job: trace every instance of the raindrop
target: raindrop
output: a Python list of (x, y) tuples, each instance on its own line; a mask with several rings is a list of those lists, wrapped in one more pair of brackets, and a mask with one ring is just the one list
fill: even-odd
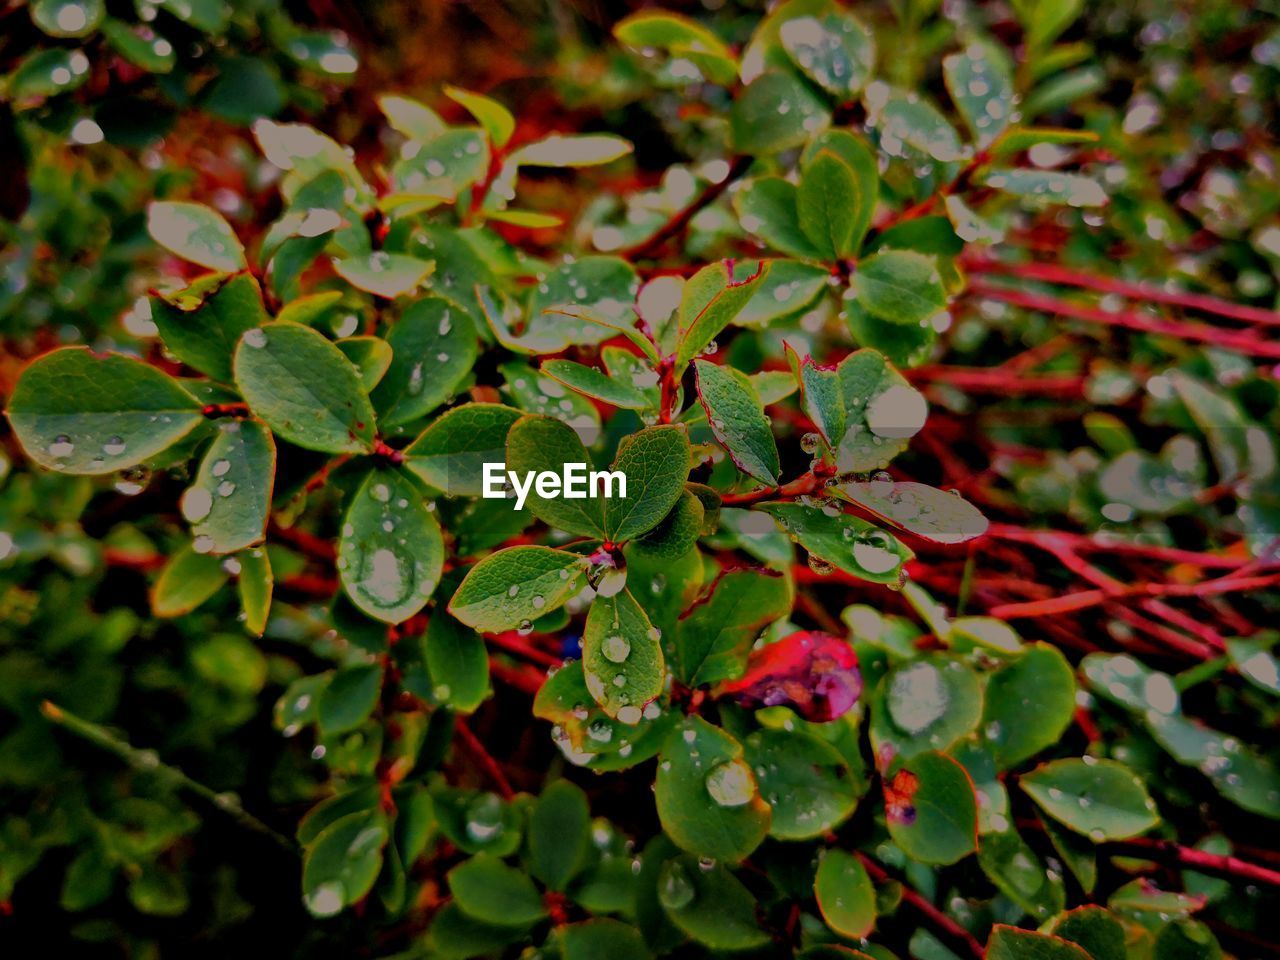
[(740, 759), (734, 759), (721, 764), (713, 768), (706, 777), (706, 789), (716, 803), (723, 807), (734, 807), (741, 806), (749, 802), (756, 792), (755, 782), (748, 765)]
[(659, 878), (658, 891), (659, 899), (665, 908), (672, 910), (680, 910), (690, 905), (696, 897), (696, 890), (685, 868), (678, 861), (671, 861), (663, 865)]
[(601, 645), (602, 652), (606, 659), (614, 663), (623, 663), (630, 654), (631, 646), (627, 639), (619, 635), (614, 635), (605, 638)]

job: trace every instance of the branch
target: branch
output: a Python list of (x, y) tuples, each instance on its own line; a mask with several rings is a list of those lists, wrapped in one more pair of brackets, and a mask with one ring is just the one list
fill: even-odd
[(882, 884), (894, 880), (901, 885), (903, 901), (909, 904), (921, 914), (940, 932), (954, 944), (962, 944), (972, 956), (980, 960), (984, 955), (983, 946), (971, 933), (954, 920), (943, 913), (928, 900), (905, 882), (892, 877), (884, 867), (866, 854), (855, 852), (874, 882)]
[(1108, 849), (1120, 849), (1135, 856), (1175, 864), (1210, 875), (1280, 887), (1280, 871), (1245, 861), (1229, 855), (1219, 855), (1179, 845), (1173, 841), (1151, 838), (1133, 838), (1126, 841), (1119, 841), (1108, 845)]
[(1078, 287), (1122, 296), (1129, 299), (1181, 307), (1245, 322), (1267, 325), (1280, 325), (1280, 312), (1231, 302), (1207, 295), (1169, 290), (1152, 284), (1128, 282), (1104, 276), (1098, 276), (1047, 263), (1008, 263), (985, 257), (964, 258), (964, 265), (971, 273), (1010, 275), (1032, 280)]
[(41, 712), (52, 723), (74, 735), (116, 756), (137, 772), (154, 776), (170, 788), (184, 790), (199, 797), (243, 827), (270, 839), (283, 849), (293, 852), (297, 849), (293, 842), (244, 810), (238, 796), (233, 793), (220, 793), (193, 779), (177, 768), (162, 762), (154, 751), (136, 748), (104, 727), (81, 718), (46, 699), (41, 704)]
[(455, 731), (461, 745), (475, 766), (483, 772), (495, 785), (504, 799), (509, 800), (514, 796), (514, 792), (504, 772), (461, 716), (455, 718)]
[(1191, 323), (1159, 319), (1130, 311), (1111, 311), (1070, 302), (1048, 295), (1025, 292), (1001, 285), (973, 279), (969, 285), (969, 293), (1027, 309), (1095, 323), (1212, 345), (1249, 356), (1280, 360), (1280, 341), (1259, 339), (1252, 334)]
[(728, 506), (745, 506), (772, 499), (789, 499), (811, 493), (821, 485), (821, 479), (811, 471), (781, 486), (763, 488), (739, 494), (724, 494), (721, 498), (722, 504)]
[(720, 182), (710, 184), (687, 206), (675, 214), (650, 237), (618, 252), (618, 256), (631, 260), (650, 256), (657, 251), (670, 239), (682, 233), (695, 215), (717, 200), (731, 184), (745, 174), (752, 162), (751, 156), (741, 155), (731, 159), (729, 173)]

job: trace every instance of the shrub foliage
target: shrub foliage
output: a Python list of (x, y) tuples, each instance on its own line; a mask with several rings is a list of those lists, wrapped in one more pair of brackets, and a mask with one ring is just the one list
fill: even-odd
[[(20, 944), (56, 918), (55, 943), (113, 943), (131, 957), (191, 949), (410, 957), (780, 956), (1120, 960), (1257, 956), (1280, 877), (1258, 842), (1280, 811), (1274, 747), (1280, 470), (1276, 464), (1274, 167), (1275, 43), (1260, 15), (1224, 4), (1167, 18), (1068, 3), (846, 5), (816, 0), (699, 15), (645, 8), (542, 59), (550, 80), (383, 93), (356, 78), (355, 41), (266, 4), (140, 3), (136, 23), (100, 0), (35, 0), (29, 19), (44, 39), (7, 68), (8, 124), (29, 153), (30, 209), (7, 229), (4, 394), (11, 441), (0, 498), (1, 710), (0, 899)], [(523, 476), (576, 464), (626, 477), (626, 495), (572, 499), (536, 485), (516, 499), (487, 497), (486, 462)], [(1196, 83), (1227, 82), (1247, 103), (1195, 102), (1178, 45), (1193, 31), (1204, 41), (1252, 38), (1252, 58), (1199, 66)], [(127, 103), (164, 105), (162, 126), (129, 127)], [(1185, 108), (1180, 137), (1150, 131)]]

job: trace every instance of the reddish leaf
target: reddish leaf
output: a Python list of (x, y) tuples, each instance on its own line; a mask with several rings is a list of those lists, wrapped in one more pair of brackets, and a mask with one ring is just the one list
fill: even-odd
[(854, 706), (862, 689), (862, 681), (855, 652), (844, 640), (817, 632), (799, 631), (753, 652), (743, 676), (739, 679), (722, 685), (719, 691), (747, 707), (789, 706), (807, 720), (815, 722), (828, 722), (841, 716)]

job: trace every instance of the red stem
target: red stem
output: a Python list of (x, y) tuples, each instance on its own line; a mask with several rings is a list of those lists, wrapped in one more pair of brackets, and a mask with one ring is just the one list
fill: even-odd
[(1049, 263), (1008, 263), (984, 257), (964, 258), (964, 265), (971, 273), (1010, 275), (1032, 280), (1078, 287), (1122, 296), (1130, 299), (1182, 307), (1250, 323), (1269, 325), (1280, 325), (1280, 312), (1231, 302), (1207, 295), (1169, 290), (1153, 284), (1130, 282), (1103, 276), (1097, 276)]
[(504, 772), (463, 718), (457, 717), (455, 721), (455, 728), (460, 743), (475, 766), (483, 772), (494, 784), (503, 798), (509, 800), (514, 796), (514, 792)]
[(788, 483), (775, 487), (768, 487), (744, 493), (722, 495), (722, 504), (729, 506), (741, 506), (754, 504), (765, 500), (782, 499), (790, 499), (810, 493), (818, 489), (822, 480), (811, 471)]
[(717, 200), (732, 183), (744, 175), (751, 165), (752, 157), (744, 155), (735, 157), (731, 160), (728, 174), (718, 183), (709, 184), (690, 204), (670, 217), (656, 232), (646, 239), (619, 251), (618, 255), (629, 260), (652, 256), (670, 239), (682, 233), (695, 215)]
[[(897, 880), (902, 888), (902, 899), (920, 913), (935, 927), (954, 943), (963, 944), (971, 955), (979, 960), (984, 956), (983, 946), (970, 932), (938, 909), (927, 899), (903, 881)], [(867, 855), (857, 851), (856, 854), (873, 880), (881, 884), (895, 880), (882, 865)]]
[(968, 286), (971, 294), (998, 300), (1018, 307), (1100, 324), (1213, 345), (1250, 356), (1280, 360), (1280, 341), (1261, 340), (1251, 334), (1191, 323), (1165, 320), (1127, 311), (1112, 311), (1073, 303), (1048, 295), (1024, 292), (1008, 287), (973, 279)]

